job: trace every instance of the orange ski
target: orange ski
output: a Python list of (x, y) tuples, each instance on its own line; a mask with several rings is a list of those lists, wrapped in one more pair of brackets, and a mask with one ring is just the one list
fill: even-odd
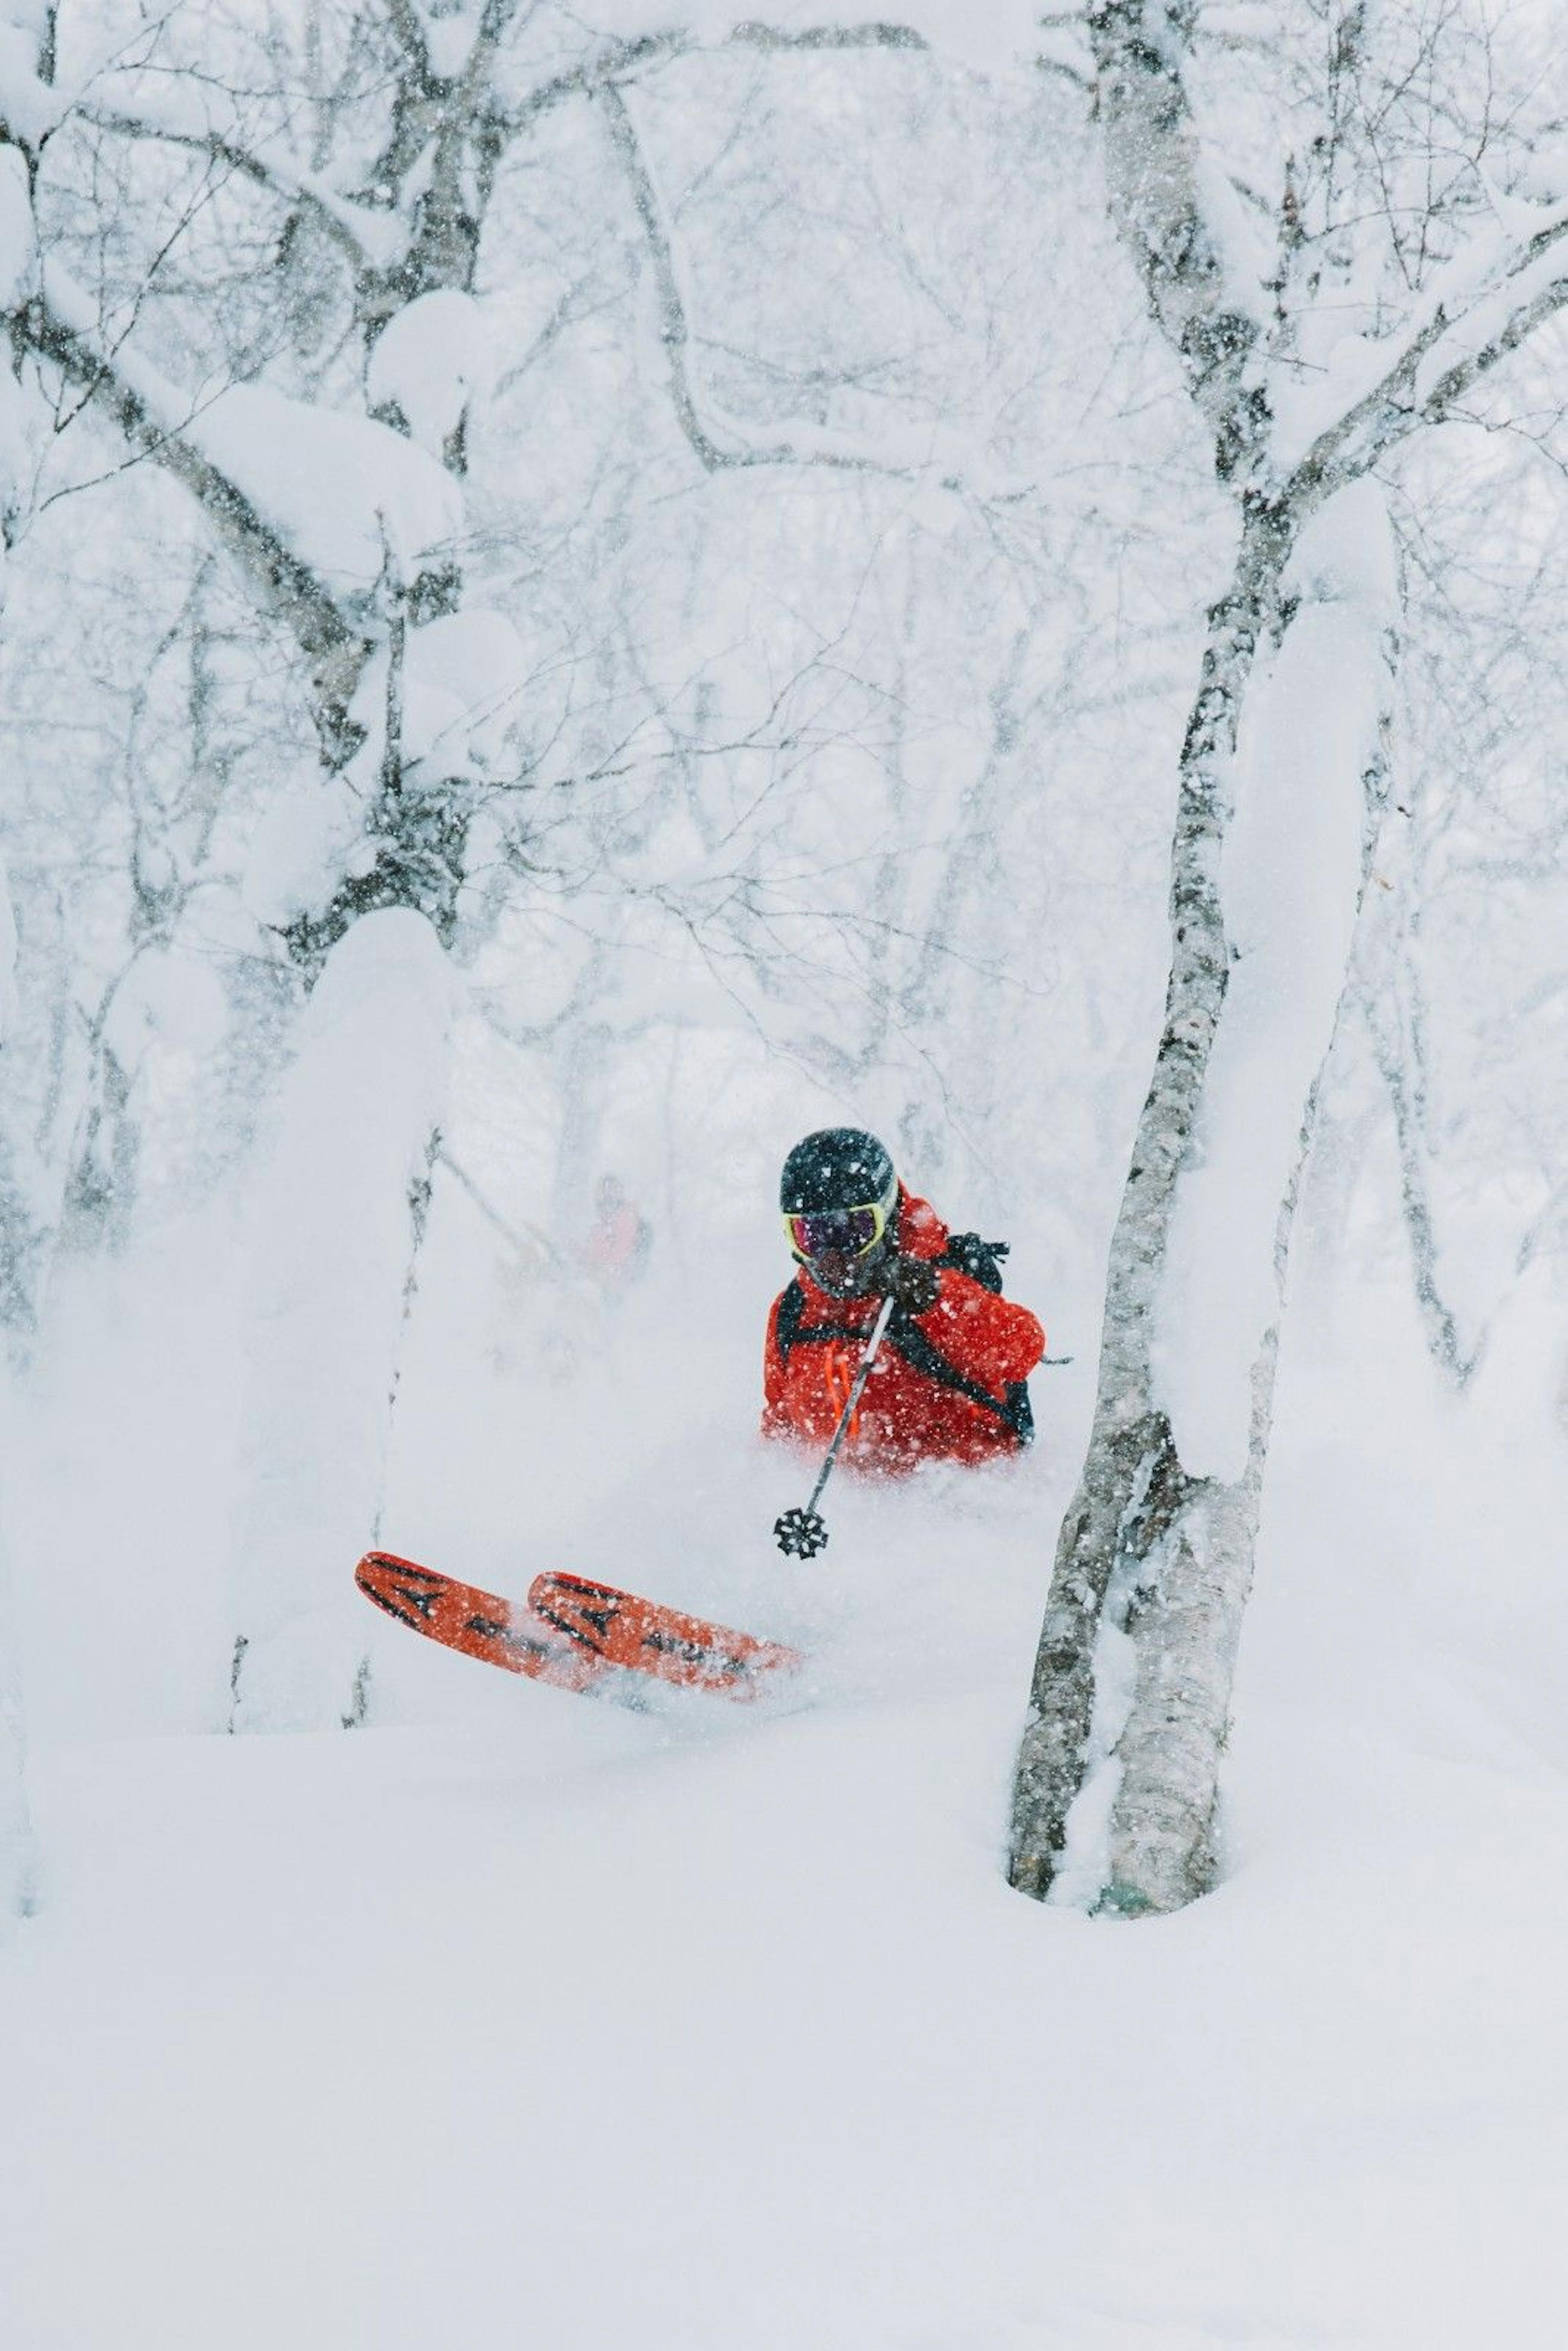
[(370, 1552), (357, 1563), (354, 1580), (362, 1593), (385, 1613), (432, 1640), (492, 1665), (575, 1691), (585, 1690), (607, 1670), (601, 1662), (533, 1615), (529, 1609), (388, 1552)]
[(384, 1612), (427, 1637), (486, 1663), (579, 1693), (604, 1683), (612, 1695), (618, 1669), (742, 1699), (753, 1698), (768, 1673), (802, 1662), (798, 1652), (659, 1605), (622, 1591), (561, 1573), (537, 1576), (526, 1604), (509, 1601), (390, 1553), (371, 1551), (359, 1562), (354, 1578), (361, 1592)]
[(532, 1614), (600, 1660), (678, 1685), (740, 1698), (754, 1697), (761, 1678), (773, 1671), (798, 1667), (803, 1661), (799, 1651), (695, 1617), (617, 1589), (565, 1573), (545, 1573), (533, 1579), (528, 1600)]

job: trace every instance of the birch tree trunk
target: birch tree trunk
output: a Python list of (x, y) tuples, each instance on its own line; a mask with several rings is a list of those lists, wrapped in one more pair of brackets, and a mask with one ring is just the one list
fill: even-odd
[(1190, 1144), (1201, 1087), (1228, 982), (1228, 957), (1218, 893), (1218, 852), (1241, 701), (1260, 644), (1277, 611), (1281, 551), (1271, 526), (1243, 540), (1229, 590), (1211, 611), (1200, 688), (1191, 713), (1182, 752), (1170, 896), (1172, 955), (1165, 1022), (1111, 1247), (1095, 1416), (1085, 1465), (1061, 1532), (1015, 1783), (1009, 1872), (1012, 1884), (1040, 1897), (1049, 1890), (1066, 1844), (1067, 1815), (1082, 1785), (1093, 1726), (1096, 1637), (1112, 1576), (1132, 1562), (1157, 1558), (1189, 1498), (1166, 1416), (1154, 1400), (1151, 1341), (1157, 1288), (1165, 1263), (1176, 1179)]
[[(588, 40), (580, 58), (517, 99), (503, 51), (529, 12), (507, 0), (438, 19), (401, 3), (363, 12), (365, 38), (385, 60), (380, 123), (366, 136), (360, 91), (327, 115), (310, 167), (280, 138), (256, 137), (248, 98), (208, 72), (198, 18), (184, 19), (185, 72), (127, 66), (97, 76), (73, 117), (122, 158), (162, 147), (203, 156), (276, 208), (282, 270), (304, 225), (349, 265), (340, 339), (359, 347), (363, 413), (336, 418), (340, 464), (386, 491), (375, 503), (383, 559), (379, 579), (304, 554), (313, 533), (249, 435), (225, 434), (224, 411), (250, 388), (193, 402), (106, 327), (96, 298), (53, 267), (27, 319), (32, 345), (188, 491), (303, 654), (323, 758), (323, 789), (271, 810), (253, 865), (250, 911), (283, 939), (311, 991), (301, 1054), (284, 1092), (252, 1233), (253, 1333), (243, 1417), (253, 1469), (238, 1529), (240, 1620), (233, 1663), (233, 1725), (325, 1724), (360, 1710), (333, 1598), (378, 1522), (381, 1468), (440, 1110), (447, 1027), (434, 958), (453, 943), (476, 803), (510, 760), (506, 739), (529, 661), (507, 616), (469, 599), (463, 567), (468, 442), (491, 372), (476, 273), (498, 169), (508, 144), (554, 109), (601, 96), (618, 136), (662, 288), (664, 340), (677, 413), (706, 463), (799, 462), (793, 448), (722, 453), (706, 438), (687, 383), (679, 268), (618, 84), (693, 42), (684, 33)], [(883, 26), (779, 38), (753, 25), (733, 37), (747, 47), (907, 47), (913, 38)], [(302, 314), (319, 299), (308, 276), (291, 290)], [(308, 403), (292, 401), (293, 421), (308, 441)], [(366, 1071), (385, 1081), (381, 1099), (365, 1092)], [(384, 1001), (365, 985), (380, 970)]]
[(366, 1699), (362, 1614), (349, 1580), (355, 1557), (377, 1537), (403, 1331), (412, 1297), (445, 1088), (455, 985), (447, 957), (428, 922), (410, 909), (382, 909), (361, 917), (334, 946), (308, 1008), (301, 1049), (282, 1089), (272, 1144), (259, 1170), (250, 1245), (246, 1382), (237, 1520), (238, 1614), (230, 1725), (235, 1730), (315, 1729), (362, 1719)]
[[(1387, 521), (1376, 491), (1361, 485), (1313, 519), (1282, 566), (1276, 528), (1242, 555), (1230, 594), (1214, 614), (1203, 684), (1185, 748), (1171, 903), (1173, 960), (1166, 1022), (1112, 1249), (1096, 1416), (1082, 1480), (1062, 1528), (1017, 1779), (1010, 1876), (1024, 1891), (1045, 1894), (1062, 1864), (1072, 1806), (1094, 1767), (1115, 1776), (1107, 1854), (1095, 1864), (1092, 1899), (1116, 1910), (1174, 1909), (1213, 1880), (1215, 1802), (1271, 1420), (1280, 1310), (1300, 1170), (1311, 1135), (1319, 1075), (1334, 1031), (1385, 789), (1398, 590)], [(1096, 1711), (1096, 1654), (1103, 1625), (1133, 1635), (1136, 1665), (1131, 1707), (1119, 1723)]]
[[(1539, 235), (1467, 263), (1460, 301), (1416, 303), (1355, 379), (1372, 387), (1287, 441), (1276, 413), (1317, 288), (1304, 271), (1299, 204), (1286, 178), (1273, 304), (1240, 265), (1220, 163), (1204, 155), (1186, 89), (1195, 13), (1172, 0), (1099, 0), (1090, 14), (1112, 212), (1213, 444), (1218, 479), (1237, 499), (1239, 553), (1228, 592), (1210, 612), (1201, 682), (1183, 744), (1171, 882), (1171, 971), (1164, 1025), (1112, 1243), (1093, 1429), (1077, 1492), (1062, 1524), (1013, 1790), (1010, 1883), (1042, 1898), (1072, 1859), (1071, 1895), (1107, 1910), (1174, 1909), (1209, 1887), (1216, 1864), (1216, 1800), (1267, 1455), (1288, 1240), (1323, 1058), (1332, 1041), (1385, 789), (1399, 582), (1372, 464), (1562, 301), (1558, 215), (1546, 213)], [(1113, 1779), (1106, 1850), (1070, 1855), (1073, 1810), (1092, 1771)], [(1109, 1632), (1132, 1634), (1136, 1674), (1116, 1719), (1099, 1655)]]
[[(104, 345), (90, 311), (56, 276), (34, 330), (40, 349), (109, 405), (131, 440), (188, 488), (305, 655), (324, 769), (319, 788), (270, 810), (252, 866), (251, 909), (284, 940), (309, 990), (299, 1052), (282, 1091), (256, 1177), (250, 1217), (243, 1494), (236, 1518), (237, 1616), (228, 1719), (234, 1729), (321, 1727), (363, 1716), (362, 1617), (347, 1582), (355, 1556), (378, 1535), (392, 1413), (445, 1091), (455, 983), (447, 967), (476, 796), (503, 749), (508, 705), (526, 665), (515, 630), (500, 611), (464, 602), (464, 478), (471, 404), (484, 384), (483, 330), (471, 287), (500, 132), (491, 80), (512, 0), (487, 0), (458, 58), (413, 8), (394, 10), (386, 31), (393, 60), (385, 143), (371, 174), (378, 207), (329, 196), (273, 144), (246, 145), (242, 110), (128, 72), (91, 117), (106, 139), (206, 152), (282, 204), (299, 204), (352, 262), (350, 333), (361, 349), (364, 411), (342, 445), (369, 481), (385, 480), (379, 580), (301, 558), (308, 521), (274, 496), (263, 465), (252, 498), (216, 467), (172, 389)], [(294, 846), (324, 824), (331, 845), (315, 860)], [(395, 462), (394, 442), (423, 452)]]
[[(0, 318), (5, 329), (5, 357), (0, 362), (0, 611), (4, 610), (10, 552), (24, 521), (35, 455), (31, 419), (20, 376), (20, 323), (37, 284), (37, 258), (33, 193), (38, 149), (51, 124), (54, 109), (46, 80), (52, 39), (49, 25), (23, 0), (0, 1), (0, 37), (7, 68), (6, 112), (0, 121)], [(0, 1524), (0, 1939), (30, 1905), (33, 1861), (18, 1676), (4, 1537)], [(24, 1331), (32, 1321), (32, 1274), (41, 1238), (0, 1134), (0, 1322)], [(4, 1071), (4, 1040), (16, 1008), (17, 935), (5, 866), (0, 860), (0, 1076)]]
[[(1206, 151), (1187, 85), (1197, 14), (1187, 0), (1094, 0), (1088, 13), (1111, 212), (1212, 444), (1217, 479), (1237, 502), (1239, 557), (1229, 589), (1211, 612), (1202, 679), (1183, 747), (1170, 902), (1172, 956), (1165, 1022), (1111, 1249), (1096, 1411), (1082, 1479), (1061, 1531), (1015, 1782), (1009, 1876), (1038, 1899), (1056, 1886), (1094, 1907), (1170, 1910), (1206, 1890), (1215, 1872), (1215, 1803), (1270, 1432), (1286, 1254), (1321, 1068), (1337, 1021), (1386, 777), (1400, 586), (1374, 467), (1417, 428), (1446, 421), (1489, 371), (1568, 303), (1568, 203), (1522, 204), (1480, 225), (1458, 209), (1444, 214), (1428, 282), (1412, 285), (1402, 230), (1385, 227), (1377, 106), (1354, 114), (1354, 137), (1332, 102), (1311, 152), (1320, 160), (1310, 235), (1291, 163), (1284, 172), (1273, 260), (1256, 271), (1221, 156)], [(1379, 21), (1348, 11), (1340, 43), (1373, 96), (1404, 71), (1396, 46), (1375, 56)], [(1119, 1631), (1135, 1645), (1132, 1696), (1113, 1700), (1107, 1644)], [(1073, 1830), (1109, 1813), (1104, 1850), (1075, 1854)], [(1073, 1817), (1091, 1775), (1113, 1782)]]
[(1399, 1171), (1401, 1204), (1414, 1291), (1428, 1354), (1440, 1377), (1458, 1393), (1467, 1390), (1479, 1367), (1486, 1349), (1485, 1329), (1469, 1338), (1462, 1330), (1458, 1315), (1442, 1285), (1433, 1196), (1425, 1065), (1417, 1020), (1405, 1004), (1406, 983), (1400, 967), (1399, 942), (1387, 935), (1393, 925), (1382, 925), (1384, 935), (1363, 957), (1358, 994), (1366, 1033), (1389, 1105)]

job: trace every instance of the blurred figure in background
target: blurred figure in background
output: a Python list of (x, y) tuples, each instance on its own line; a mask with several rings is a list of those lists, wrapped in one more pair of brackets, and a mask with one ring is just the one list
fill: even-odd
[(594, 1192), (595, 1219), (578, 1254), (581, 1269), (596, 1282), (606, 1300), (623, 1292), (642, 1276), (651, 1253), (653, 1228), (628, 1196), (620, 1178), (612, 1173), (600, 1177)]

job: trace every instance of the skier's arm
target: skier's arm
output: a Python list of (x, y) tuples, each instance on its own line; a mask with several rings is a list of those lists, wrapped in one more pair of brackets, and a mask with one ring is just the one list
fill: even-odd
[(778, 1437), (788, 1434), (789, 1426), (783, 1412), (785, 1364), (777, 1336), (780, 1301), (776, 1299), (768, 1315), (764, 1354), (764, 1406), (761, 1422), (761, 1434), (765, 1437)]
[(915, 1317), (916, 1326), (953, 1366), (999, 1395), (1008, 1384), (1026, 1378), (1045, 1353), (1046, 1336), (1040, 1322), (1029, 1309), (990, 1291), (956, 1269), (943, 1269), (938, 1301), (925, 1312)]

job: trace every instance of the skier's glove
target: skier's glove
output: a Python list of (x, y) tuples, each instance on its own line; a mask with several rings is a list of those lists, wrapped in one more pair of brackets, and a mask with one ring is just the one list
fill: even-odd
[(895, 1254), (879, 1270), (875, 1287), (880, 1294), (892, 1297), (899, 1307), (912, 1315), (922, 1315), (936, 1302), (940, 1289), (940, 1270), (928, 1261)]

